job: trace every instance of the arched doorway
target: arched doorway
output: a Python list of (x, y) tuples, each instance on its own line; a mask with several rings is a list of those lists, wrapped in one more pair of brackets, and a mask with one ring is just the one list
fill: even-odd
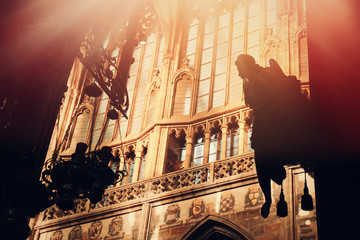
[(247, 231), (235, 224), (223, 218), (217, 216), (209, 215), (199, 222), (191, 229), (180, 239), (185, 240), (252, 240), (254, 239)]

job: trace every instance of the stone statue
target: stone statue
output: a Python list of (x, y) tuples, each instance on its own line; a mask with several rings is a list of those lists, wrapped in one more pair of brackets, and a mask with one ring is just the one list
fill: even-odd
[(245, 104), (253, 110), (253, 127), (251, 139), (251, 145), (255, 152), (255, 161), (259, 183), (265, 196), (265, 202), (261, 210), (261, 215), (265, 218), (268, 216), (271, 203), (271, 180), (280, 185), (286, 177), (286, 172), (283, 165), (304, 164), (310, 156), (311, 142), (309, 137), (311, 133), (311, 117), (309, 105), (309, 101), (306, 95), (302, 93), (300, 86), (300, 81), (293, 76), (286, 76), (278, 64), (273, 58), (269, 60), (270, 67), (262, 67), (256, 64), (254, 58), (249, 55), (239, 55), (235, 63), (238, 69), (239, 75), (243, 80), (243, 87), (245, 100)]

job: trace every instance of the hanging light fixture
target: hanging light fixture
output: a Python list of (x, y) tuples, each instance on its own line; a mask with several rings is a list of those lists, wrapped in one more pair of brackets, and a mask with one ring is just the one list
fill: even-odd
[(306, 175), (306, 171), (305, 174), (305, 178), (304, 189), (304, 193), (301, 197), (301, 209), (307, 211), (312, 211), (314, 208), (312, 196), (309, 194), (309, 190), (307, 186)]
[(102, 92), (100, 88), (99, 88), (95, 82), (89, 85), (84, 88), (84, 93), (91, 97), (98, 97), (100, 96)]
[(75, 152), (71, 156), (71, 160), (64, 160), (55, 153), (53, 157), (46, 163), (46, 169), (42, 174), (42, 179), (53, 192), (56, 205), (63, 210), (69, 210), (74, 208), (74, 199), (88, 198), (92, 204), (94, 204), (101, 200), (105, 190), (109, 185), (114, 184), (122, 180), (127, 174), (126, 170), (122, 171), (113, 172), (111, 168), (108, 166), (109, 162), (115, 158), (111, 152), (111, 148), (107, 146), (102, 147), (101, 150), (86, 153), (87, 144), (81, 142), (77, 144)]
[(279, 200), (277, 204), (277, 216), (281, 217), (285, 217), (288, 216), (288, 210), (287, 201), (286, 203), (283, 191), (283, 187), (281, 183), (281, 191)]
[(107, 116), (108, 118), (113, 120), (118, 119), (119, 115), (116, 109), (114, 108), (112, 108), (112, 109), (108, 111)]

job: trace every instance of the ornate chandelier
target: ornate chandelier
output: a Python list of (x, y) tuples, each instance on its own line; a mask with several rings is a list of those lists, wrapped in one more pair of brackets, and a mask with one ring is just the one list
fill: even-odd
[(88, 198), (92, 204), (95, 204), (102, 199), (105, 190), (109, 185), (114, 184), (122, 180), (127, 174), (127, 170), (113, 172), (111, 168), (108, 166), (110, 161), (114, 162), (119, 161), (119, 158), (114, 156), (111, 152), (111, 148), (106, 146), (102, 147), (101, 150), (85, 153), (88, 147), (87, 144), (81, 142), (77, 144), (75, 152), (71, 156), (71, 160), (65, 160), (56, 153), (45, 164), (45, 169), (42, 174), (41, 180), (46, 183), (48, 188), (51, 189), (54, 194), (53, 199), (58, 207), (63, 210), (69, 210), (74, 208), (74, 200), (81, 198)]

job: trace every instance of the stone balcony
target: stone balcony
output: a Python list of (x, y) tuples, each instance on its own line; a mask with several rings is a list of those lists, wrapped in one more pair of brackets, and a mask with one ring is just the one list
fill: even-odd
[(166, 174), (161, 176), (107, 189), (102, 200), (95, 205), (90, 203), (89, 199), (80, 199), (76, 201), (74, 209), (66, 211), (60, 209), (54, 205), (45, 210), (40, 216), (40, 222), (43, 227), (52, 225), (56, 223), (76, 221), (80, 221), (85, 218), (94, 217), (126, 208), (140, 207), (144, 204), (165, 201), (170, 198), (190, 198), (196, 195), (206, 194), (219, 191), (219, 188), (239, 186), (257, 182), (255, 165), (254, 160), (254, 152), (240, 155), (198, 166)]

